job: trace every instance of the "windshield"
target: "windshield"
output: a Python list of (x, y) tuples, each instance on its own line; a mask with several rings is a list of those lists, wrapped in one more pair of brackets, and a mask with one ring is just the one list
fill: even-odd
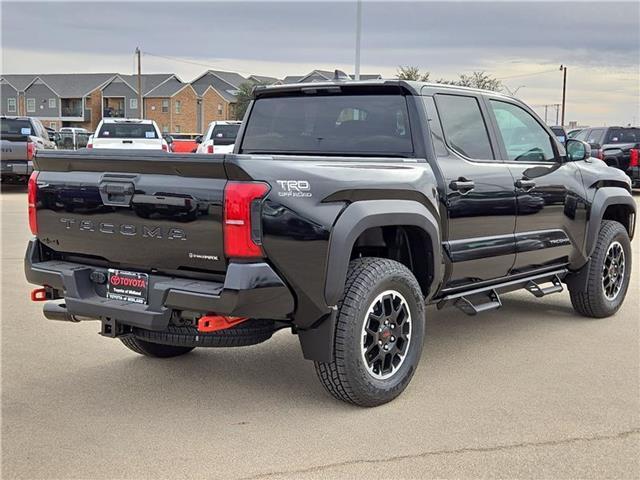
[(605, 144), (632, 143), (640, 143), (640, 128), (611, 128), (608, 132), (606, 137)]
[(0, 134), (4, 136), (5, 135), (22, 135), (24, 136), (33, 134), (31, 124), (29, 120), (23, 119), (0, 118)]
[(302, 154), (407, 156), (413, 153), (406, 100), (402, 95), (304, 95), (306, 96), (264, 98), (256, 100), (249, 117), (241, 149), (245, 153), (289, 153)]
[(148, 123), (105, 123), (102, 126), (98, 134), (98, 138), (127, 138), (154, 139), (158, 138), (157, 133), (153, 125)]
[(229, 145), (234, 144), (239, 130), (240, 128), (240, 124), (231, 124), (229, 125), (216, 125), (213, 130), (211, 134), (211, 138), (215, 145)]

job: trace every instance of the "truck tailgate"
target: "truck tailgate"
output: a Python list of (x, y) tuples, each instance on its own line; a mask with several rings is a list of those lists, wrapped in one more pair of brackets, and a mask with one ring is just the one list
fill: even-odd
[(4, 136), (0, 141), (1, 161), (17, 160), (27, 161), (27, 138), (25, 137), (19, 138), (14, 140), (8, 139)]
[(47, 152), (37, 155), (34, 164), (39, 172), (37, 209), (38, 237), (43, 244), (64, 256), (68, 252), (73, 252), (73, 258), (81, 257), (116, 268), (144, 271), (156, 271), (188, 274), (192, 272), (205, 273), (222, 273), (227, 269), (223, 251), (222, 208), (226, 178), (223, 156), (204, 156), (186, 155), (178, 162), (170, 155), (162, 152), (134, 153), (121, 150), (94, 152)]

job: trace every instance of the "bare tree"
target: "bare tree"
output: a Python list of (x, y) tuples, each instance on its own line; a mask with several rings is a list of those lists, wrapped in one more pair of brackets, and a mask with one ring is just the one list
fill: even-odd
[(397, 72), (397, 78), (403, 80), (417, 81), (421, 81), (425, 82), (429, 80), (430, 72), (421, 73), (419, 67), (415, 66), (399, 66)]
[(482, 71), (476, 71), (470, 75), (464, 74), (460, 74), (458, 80), (449, 80), (441, 79), (436, 82), (439, 83), (455, 85), (483, 89), (487, 90), (498, 91), (502, 89), (502, 83), (497, 79)]

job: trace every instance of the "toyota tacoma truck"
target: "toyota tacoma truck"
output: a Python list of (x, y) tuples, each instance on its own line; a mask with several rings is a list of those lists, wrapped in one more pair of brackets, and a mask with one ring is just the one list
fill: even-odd
[(19, 181), (26, 182), (33, 170), (32, 160), (36, 150), (57, 148), (54, 142), (50, 139), (47, 131), (39, 119), (30, 117), (0, 116), (0, 146), (1, 178), (2, 182), (9, 181)]
[(629, 285), (636, 208), (625, 173), (589, 156), (589, 145), (570, 138), (563, 147), (550, 129), (521, 101), (494, 92), (397, 80), (331, 82), (256, 88), (232, 153), (223, 155), (169, 154), (148, 151), (38, 152), (28, 190), (29, 222), (33, 235), (26, 252), (25, 267), (33, 301), (42, 301), (45, 318), (73, 322), (97, 319), (103, 336), (117, 338), (133, 352), (152, 357), (170, 357), (185, 354), (197, 347), (233, 347), (261, 343), (283, 328), (297, 334), (305, 358), (314, 361), (319, 379), (331, 396), (361, 406), (375, 406), (392, 400), (406, 388), (418, 366), (425, 336), (425, 304), (456, 307), (470, 315), (502, 307), (502, 294), (522, 288), (538, 298), (567, 289), (575, 312), (586, 317), (609, 317), (620, 308)]

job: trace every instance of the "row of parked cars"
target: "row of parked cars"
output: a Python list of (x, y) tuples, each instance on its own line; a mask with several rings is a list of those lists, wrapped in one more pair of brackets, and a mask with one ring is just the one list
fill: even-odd
[(623, 127), (616, 126), (608, 127), (591, 127), (566, 131), (563, 126), (555, 126), (550, 128), (561, 143), (565, 144), (567, 139), (573, 138), (588, 143), (591, 148), (591, 157), (601, 159), (608, 165), (625, 171), (631, 179), (634, 188), (640, 188), (640, 128), (631, 126)]
[(0, 120), (2, 149), (2, 182), (15, 180), (25, 182), (33, 169), (32, 164), (33, 156), (37, 150), (52, 149), (76, 149), (80, 148), (99, 149), (127, 149), (162, 150), (171, 152), (207, 154), (232, 152), (241, 123), (240, 121), (224, 121), (212, 122), (204, 135), (186, 134), (163, 135), (155, 121), (151, 120), (106, 118), (100, 122), (94, 134), (83, 128), (65, 127), (56, 132), (45, 127), (39, 119), (30, 117), (13, 117), (1, 116)]
[[(170, 152), (207, 154), (232, 152), (241, 121), (219, 121), (210, 123), (204, 135), (184, 134), (163, 135), (154, 120), (106, 118), (101, 121), (94, 134), (82, 128), (64, 127), (58, 132), (49, 131), (38, 119), (29, 117), (4, 117), (0, 118), (2, 142), (2, 180), (13, 179), (24, 181), (31, 172), (31, 159), (36, 150), (58, 148), (68, 149), (89, 148), (164, 150)], [(552, 130), (563, 145), (571, 137), (588, 143), (591, 148), (591, 156), (602, 160), (609, 165), (625, 171), (632, 181), (634, 188), (640, 188), (640, 127), (596, 127), (566, 131), (563, 126), (553, 126)]]

